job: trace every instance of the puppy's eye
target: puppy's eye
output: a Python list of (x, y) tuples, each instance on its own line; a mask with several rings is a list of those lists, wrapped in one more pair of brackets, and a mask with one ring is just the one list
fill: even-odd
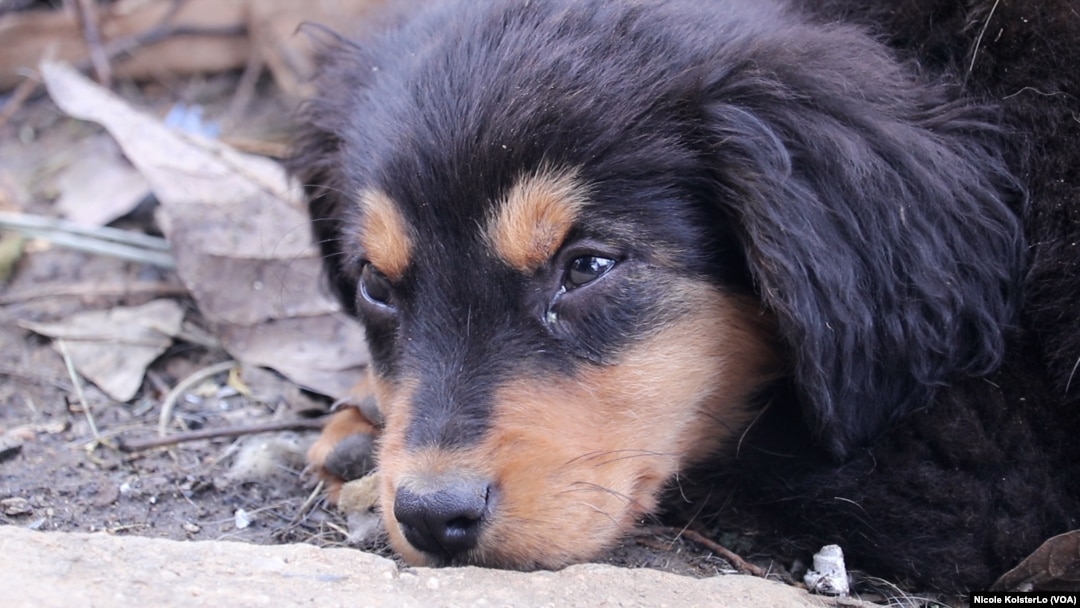
[(363, 298), (369, 302), (378, 306), (392, 308), (392, 287), (388, 278), (371, 264), (366, 262), (363, 267), (359, 283), (360, 291)]
[(605, 274), (615, 266), (615, 260), (598, 256), (585, 255), (575, 258), (569, 262), (564, 279), (564, 286), (567, 291), (583, 286), (596, 280)]

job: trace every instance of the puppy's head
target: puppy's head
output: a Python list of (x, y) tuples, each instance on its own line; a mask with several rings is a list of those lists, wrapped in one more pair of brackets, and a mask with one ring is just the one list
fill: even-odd
[[(654, 508), (656, 495), (683, 463), (697, 459), (747, 423), (749, 399), (770, 372), (769, 321), (754, 300), (719, 287), (691, 269), (680, 250), (682, 234), (668, 234), (632, 215), (611, 214), (612, 200), (602, 196), (603, 179), (581, 176), (582, 168), (541, 167), (520, 173), (492, 195), (365, 190), (357, 196), (362, 218), (353, 236), (364, 254), (357, 292), (372, 344), (378, 399), (386, 420), (379, 461), (388, 527), (397, 548), (412, 560), (552, 567), (599, 550)], [(481, 198), (473, 214), (443, 219), (458, 197)]]
[(996, 159), (972, 137), (977, 121), (913, 80), (881, 48), (856, 31), (808, 25), (773, 8), (736, 6), (702, 16), (699, 4), (553, 2), (445, 3), (361, 47), (343, 45), (329, 60), (292, 167), (307, 186), (317, 235), (342, 302), (366, 324), (377, 396), (387, 425), (379, 445), (383, 513), (395, 547), (413, 563), (553, 567), (595, 555), (656, 506), (657, 495), (681, 469), (719, 451), (754, 418), (756, 398), (781, 374), (796, 387), (813, 434), (838, 457), (925, 398), (948, 374), (992, 368), (1011, 304), (1005, 292), (1018, 271), (1016, 226), (997, 194), (1006, 178)]

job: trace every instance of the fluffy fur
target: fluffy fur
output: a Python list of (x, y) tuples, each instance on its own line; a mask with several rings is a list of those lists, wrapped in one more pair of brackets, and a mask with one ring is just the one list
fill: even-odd
[[(387, 420), (378, 456), (384, 474), (383, 507), (396, 547), (416, 562), (550, 568), (594, 555), (658, 506), (662, 488), (678, 474), (681, 486), (669, 505), (720, 524), (753, 528), (783, 553), (803, 554), (827, 543), (840, 543), (854, 565), (880, 575), (951, 591), (986, 586), (1050, 535), (1078, 527), (1080, 321), (1080, 15), (1068, 0), (859, 2), (657, 2), (624, 0), (447, 2), (390, 16), (358, 43), (335, 42), (290, 165), (305, 185), (329, 275), (346, 308), (364, 320), (372, 348), (374, 389)], [(463, 484), (486, 495), (468, 522), (469, 544), (459, 552), (396, 529), (424, 495), (455, 491)], [(329, 453), (348, 431), (339, 420), (313, 463), (337, 482)], [(605, 488), (590, 506), (604, 517), (579, 516), (571, 488)], [(614, 264), (582, 285), (568, 279), (579, 262)], [(646, 452), (631, 465), (591, 462), (589, 457)], [(508, 220), (496, 221), (512, 192), (529, 192)]]

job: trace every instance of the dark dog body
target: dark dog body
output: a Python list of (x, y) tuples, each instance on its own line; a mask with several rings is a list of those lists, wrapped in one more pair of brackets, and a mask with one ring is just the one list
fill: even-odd
[[(391, 27), (362, 47), (344, 45), (330, 57), (292, 166), (308, 188), (317, 233), (342, 301), (365, 322), (373, 357), (373, 389), (387, 422), (378, 447), (384, 513), (394, 546), (413, 562), (552, 568), (595, 555), (652, 511), (672, 479), (708, 494), (706, 516), (753, 526), (800, 551), (840, 543), (857, 567), (946, 589), (985, 585), (1051, 534), (1077, 527), (1078, 382), (1070, 382), (1080, 346), (1076, 297), (1080, 292), (1079, 103), (1080, 18), (1068, 2), (986, 3), (970, 12), (954, 2), (925, 2), (878, 10), (818, 2), (795, 9), (773, 3), (551, 2), (441, 3)], [(370, 428), (355, 419), (328, 431), (315, 459), (321, 467), (343, 436)]]

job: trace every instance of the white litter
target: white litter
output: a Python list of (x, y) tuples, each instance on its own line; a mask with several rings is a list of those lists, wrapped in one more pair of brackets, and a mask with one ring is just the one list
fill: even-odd
[(811, 592), (828, 595), (847, 595), (850, 590), (842, 549), (837, 545), (826, 545), (813, 556), (813, 568), (807, 571), (803, 580)]
[(242, 508), (236, 510), (234, 514), (234, 524), (237, 529), (244, 529), (250, 526), (252, 522), (252, 517)]

